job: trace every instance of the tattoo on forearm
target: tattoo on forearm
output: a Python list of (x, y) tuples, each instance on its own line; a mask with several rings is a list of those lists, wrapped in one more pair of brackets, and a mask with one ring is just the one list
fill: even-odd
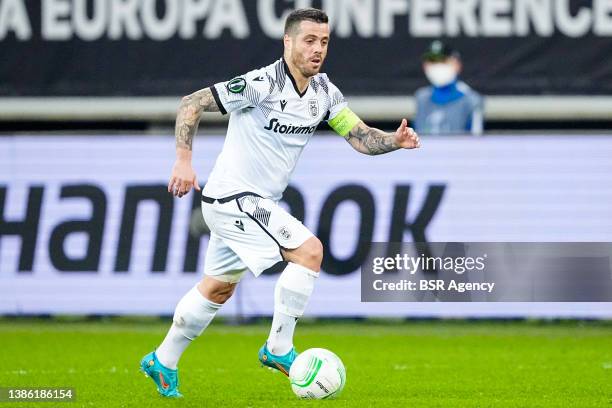
[(369, 127), (363, 123), (361, 123), (349, 133), (347, 140), (355, 149), (363, 153), (371, 155), (376, 155), (385, 153), (399, 149), (399, 146), (395, 142), (394, 134), (385, 132), (378, 129)]
[(175, 128), (175, 137), (177, 147), (182, 147), (192, 151), (193, 138), (196, 133), (200, 120), (202, 112), (218, 112), (219, 109), (209, 88), (205, 88), (183, 98), (178, 111)]

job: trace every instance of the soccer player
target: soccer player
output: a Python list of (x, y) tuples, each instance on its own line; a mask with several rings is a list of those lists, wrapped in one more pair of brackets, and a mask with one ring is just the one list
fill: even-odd
[(160, 394), (167, 397), (179, 397), (177, 365), (180, 357), (189, 344), (205, 330), (219, 309), (231, 296), (247, 268), (257, 277), (265, 271), (280, 273), (274, 292), (274, 313), (269, 337), (259, 351), (259, 359), (262, 364), (287, 374), (297, 354), (293, 346), (293, 335), (297, 320), (303, 315), (320, 269), (323, 251), (322, 244), (304, 225), (277, 205), (302, 150), (320, 122), (324, 120), (356, 150), (365, 154), (376, 155), (404, 148), (420, 148), (419, 139), (404, 118), (395, 133), (387, 133), (368, 126), (349, 109), (343, 95), (320, 70), (327, 55), (330, 33), (327, 16), (321, 9), (297, 9), (289, 15), (285, 24), (283, 57), (270, 65), (203, 89), (183, 98), (177, 115), (176, 126), (176, 159), (167, 190), (177, 197), (183, 197), (193, 188), (200, 190), (192, 164), (192, 144), (202, 112), (231, 113), (225, 142), (202, 194), (202, 213), (211, 232), (205, 261), (204, 278), (187, 293), (176, 306), (172, 325), (160, 346), (141, 360), (141, 368), (155, 383)]

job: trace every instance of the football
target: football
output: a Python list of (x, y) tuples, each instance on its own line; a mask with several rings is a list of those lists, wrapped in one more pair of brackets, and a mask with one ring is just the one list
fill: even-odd
[(339, 396), (346, 382), (346, 370), (340, 358), (331, 351), (321, 348), (311, 348), (299, 354), (293, 363), (290, 369), (289, 376), (293, 392), (300, 398), (305, 399), (320, 399), (335, 398)]

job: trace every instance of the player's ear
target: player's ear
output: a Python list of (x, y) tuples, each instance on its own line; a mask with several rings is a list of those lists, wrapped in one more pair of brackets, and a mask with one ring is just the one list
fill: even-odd
[(283, 41), (285, 49), (290, 50), (291, 50), (291, 38), (288, 34), (284, 34)]

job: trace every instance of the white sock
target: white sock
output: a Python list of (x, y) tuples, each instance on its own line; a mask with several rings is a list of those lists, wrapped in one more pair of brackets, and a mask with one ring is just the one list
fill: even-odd
[(293, 348), (293, 338), (294, 332), (298, 318), (296, 317), (290, 316), (275, 310), (271, 328), (267, 343), (268, 350), (275, 355), (285, 355)]
[(174, 323), (173, 323), (163, 341), (155, 352), (158, 359), (165, 367), (172, 369), (176, 369), (179, 360), (182, 354), (189, 345), (192, 340), (187, 338), (182, 335)]
[(188, 292), (183, 297), (177, 305), (174, 315), (173, 323), (164, 340), (156, 350), (156, 355), (161, 364), (170, 369), (176, 369), (179, 360), (184, 351), (193, 340), (203, 332), (213, 319), (217, 311), (222, 305), (210, 301), (203, 296), (199, 291), (196, 285)]
[(304, 267), (293, 263), (289, 263), (279, 277), (275, 287), (275, 301), (273, 321), (267, 343), (268, 350), (275, 355), (283, 355), (288, 353), (293, 347), (293, 337), (295, 328), (298, 318), (302, 316), (314, 287), (314, 280), (319, 275), (315, 272)]

